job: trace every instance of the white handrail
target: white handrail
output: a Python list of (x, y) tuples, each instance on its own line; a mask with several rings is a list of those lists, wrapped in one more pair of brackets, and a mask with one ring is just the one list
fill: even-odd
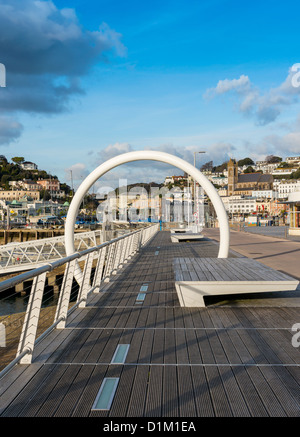
[[(30, 279), (34, 279), (31, 291), (23, 325), (16, 358), (4, 369), (0, 373), (0, 378), (12, 368), (12, 364), (31, 364), (34, 347), (37, 341), (36, 336), (45, 283), (46, 273), (51, 271), (60, 266), (66, 265), (66, 268), (57, 306), (54, 322), (45, 332), (49, 333), (55, 328), (60, 329), (64, 328), (67, 320), (68, 315), (72, 309), (68, 310), (75, 263), (80, 260), (85, 260), (85, 266), (83, 274), (83, 279), (79, 292), (76, 306), (84, 307), (86, 303), (88, 294), (92, 292), (98, 292), (104, 279), (109, 280), (110, 276), (117, 270), (122, 268), (125, 263), (143, 246), (154, 236), (159, 229), (159, 225), (156, 224), (137, 230), (96, 246), (73, 254), (40, 267), (6, 280), (0, 283), (0, 292), (5, 290)], [(93, 284), (90, 284), (92, 262), (95, 257), (98, 252), (98, 260)], [(105, 260), (107, 269), (104, 270)]]

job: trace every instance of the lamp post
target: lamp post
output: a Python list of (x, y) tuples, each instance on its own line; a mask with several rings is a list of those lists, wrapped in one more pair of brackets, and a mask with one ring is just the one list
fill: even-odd
[[(197, 151), (193, 152), (194, 154), (194, 167), (196, 167), (196, 154), (199, 153), (199, 154), (202, 153), (207, 153), (204, 151)], [(194, 211), (195, 213), (195, 208), (196, 192), (196, 182), (194, 178), (194, 197), (193, 195), (194, 199)]]

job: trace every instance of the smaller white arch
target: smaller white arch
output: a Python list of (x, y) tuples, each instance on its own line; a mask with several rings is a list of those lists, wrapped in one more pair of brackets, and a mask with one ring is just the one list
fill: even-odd
[(123, 164), (135, 161), (144, 160), (157, 161), (166, 163), (178, 168), (190, 175), (196, 180), (210, 198), (213, 204), (219, 222), (220, 236), (220, 240), (218, 258), (228, 258), (230, 235), (227, 214), (224, 205), (213, 184), (197, 169), (192, 165), (176, 156), (162, 152), (150, 151), (138, 151), (122, 154), (108, 160), (99, 166), (85, 178), (77, 190), (71, 203), (67, 215), (65, 227), (65, 244), (67, 257), (75, 252), (74, 239), (74, 230), (76, 218), (82, 201), (87, 192), (98, 179), (106, 173), (116, 167)]

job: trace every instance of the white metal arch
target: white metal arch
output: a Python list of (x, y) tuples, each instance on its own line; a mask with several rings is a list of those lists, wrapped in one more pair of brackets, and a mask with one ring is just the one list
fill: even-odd
[(87, 177), (81, 184), (77, 190), (71, 203), (67, 215), (65, 227), (65, 240), (66, 254), (70, 255), (75, 252), (74, 239), (74, 230), (76, 218), (82, 201), (87, 192), (96, 181), (107, 172), (120, 165), (134, 161), (145, 160), (160, 161), (176, 167), (191, 175), (202, 187), (209, 197), (214, 207), (219, 222), (220, 236), (220, 241), (218, 258), (227, 258), (229, 250), (229, 225), (226, 211), (223, 203), (212, 183), (198, 170), (192, 165), (180, 158), (164, 152), (153, 151), (136, 151), (122, 154), (108, 160), (99, 166), (92, 172)]

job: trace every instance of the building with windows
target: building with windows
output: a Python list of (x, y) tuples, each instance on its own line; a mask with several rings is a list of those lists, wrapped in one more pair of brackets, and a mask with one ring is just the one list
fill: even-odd
[(8, 201), (10, 202), (16, 200), (16, 201), (20, 201), (25, 198), (35, 200), (40, 200), (40, 191), (34, 190), (0, 190), (0, 200)]
[(35, 163), (28, 161), (23, 161), (25, 162), (20, 163), (20, 167), (24, 170), (37, 170), (38, 168), (38, 167)]
[(238, 163), (234, 160), (230, 159), (228, 163), (228, 196), (237, 195), (252, 196), (252, 191), (265, 190), (273, 190), (273, 176), (270, 174), (254, 173), (250, 173), (238, 174)]
[(60, 183), (58, 179), (52, 178), (48, 178), (50, 179), (38, 179), (37, 184), (40, 184), (42, 187), (42, 189), (52, 192), (59, 191), (60, 189)]

